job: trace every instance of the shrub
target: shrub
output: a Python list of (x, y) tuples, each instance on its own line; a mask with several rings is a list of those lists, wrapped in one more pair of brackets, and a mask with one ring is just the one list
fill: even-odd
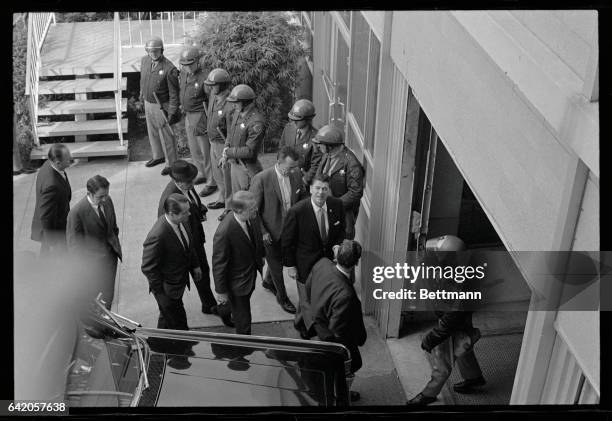
[(25, 95), (26, 75), (27, 45), (27, 23), (26, 14), (16, 14), (13, 23), (13, 86), (13, 97), (14, 111), (17, 121), (17, 139), (23, 164), (28, 163), (31, 150), (34, 146), (34, 137), (31, 128), (31, 123), (28, 99)]
[(257, 96), (255, 102), (266, 118), (267, 124), (264, 145), (275, 146), (283, 126), (287, 119), (286, 115), (292, 105), (299, 60), (306, 55), (302, 43), (303, 31), (301, 25), (290, 22), (290, 15), (285, 12), (213, 12), (198, 20), (193, 36), (204, 54), (201, 60), (202, 69), (206, 72), (218, 67), (226, 69), (232, 77), (233, 85), (246, 84), (253, 88)]

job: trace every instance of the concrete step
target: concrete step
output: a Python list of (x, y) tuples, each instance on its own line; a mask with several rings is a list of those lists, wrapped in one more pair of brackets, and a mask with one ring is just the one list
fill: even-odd
[[(66, 101), (50, 101), (40, 105), (38, 112), (39, 116), (74, 114), (100, 113), (115, 112), (115, 99), (90, 99), (92, 100)], [(122, 98), (121, 103), (121, 111), (123, 112), (127, 111), (127, 98)]]
[[(117, 123), (116, 119), (104, 119), (102, 120), (70, 121), (54, 122), (46, 124), (41, 123), (37, 126), (39, 137), (58, 136), (70, 136), (94, 134), (117, 133)], [(122, 130), (125, 134), (128, 130), (128, 118), (121, 119)]]
[[(43, 81), (39, 81), (39, 94), (71, 94), (93, 92), (102, 92), (113, 91), (115, 86), (113, 78), (102, 78), (98, 79), (77, 79), (65, 80)], [(122, 91), (125, 90), (127, 86), (127, 77), (122, 77), (121, 82)]]
[[(122, 147), (119, 140), (111, 140), (107, 141), (84, 142), (70, 143), (64, 143), (69, 149), (73, 158), (83, 158), (105, 156), (127, 156), (128, 152), (128, 140), (125, 139)], [(45, 144), (38, 148), (34, 148), (31, 152), (30, 159), (32, 160), (47, 159), (49, 149), (52, 144)]]

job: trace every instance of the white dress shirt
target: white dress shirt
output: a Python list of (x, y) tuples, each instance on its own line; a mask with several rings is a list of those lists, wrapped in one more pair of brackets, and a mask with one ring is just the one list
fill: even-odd
[(317, 224), (320, 231), (320, 216), (319, 211), (322, 210), (326, 228), (326, 234), (329, 234), (329, 221), (327, 215), (327, 208), (326, 203), (325, 203), (322, 208), (317, 205), (316, 204), (312, 198), (311, 199), (311, 203), (317, 220)]
[(283, 205), (285, 210), (288, 210), (291, 206), (291, 190), (290, 181), (289, 177), (281, 174), (278, 167), (278, 164), (275, 164), (275, 169), (278, 181), (280, 187)]
[(180, 243), (183, 244), (183, 240), (181, 239), (181, 235), (179, 232), (179, 228), (183, 234), (184, 238), (187, 243), (185, 246), (189, 247), (189, 237), (187, 233), (183, 224), (177, 225), (170, 221), (167, 215), (168, 214), (164, 214), (165, 218), (172, 228), (178, 238)]
[(233, 215), (235, 219), (240, 225), (248, 238), (251, 240), (252, 240), (250, 235), (249, 234), (246, 222), (242, 221), (237, 217), (235, 213)]
[[(92, 207), (98, 216), (98, 217), (102, 217), (103, 214), (104, 216), (104, 213), (101, 208), (100, 204), (97, 205), (92, 202), (92, 201), (88, 194), (87, 196), (86, 196), (89, 203)], [(102, 215), (101, 214), (102, 212)]]

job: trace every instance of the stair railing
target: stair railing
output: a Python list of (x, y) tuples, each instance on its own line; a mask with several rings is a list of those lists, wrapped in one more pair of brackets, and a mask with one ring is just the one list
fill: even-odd
[(113, 32), (114, 48), (113, 74), (114, 80), (114, 92), (117, 128), (120, 144), (123, 148), (124, 144), (122, 125), (122, 67), (122, 55), (121, 53), (122, 49), (119, 12), (114, 12), (114, 28)]
[(28, 101), (33, 135), (36, 146), (40, 146), (40, 143), (37, 130), (38, 116), (38, 100), (40, 69), (41, 59), (40, 54), (44, 40), (48, 32), (49, 27), (52, 22), (55, 24), (55, 13), (28, 13), (27, 55), (26, 64), (26, 80), (25, 95), (29, 97)]
[[(177, 41), (177, 34), (182, 38), (189, 35), (188, 27), (190, 22), (193, 26), (204, 12), (182, 12), (159, 12), (159, 18), (153, 19), (153, 12), (127, 12), (127, 18), (123, 22), (127, 21), (128, 31), (128, 36), (127, 43), (121, 45), (124, 47), (144, 47), (146, 41), (154, 36), (159, 36), (165, 45), (182, 45), (183, 43), (180, 38)], [(136, 34), (132, 34), (132, 13), (137, 13), (138, 19), (138, 26), (134, 21), (134, 27), (136, 27)], [(159, 22), (159, 29), (154, 30), (154, 21)], [(169, 34), (164, 28), (169, 24), (170, 28)], [(146, 20), (148, 20), (148, 29), (146, 26)], [(186, 17), (186, 14), (191, 15)]]

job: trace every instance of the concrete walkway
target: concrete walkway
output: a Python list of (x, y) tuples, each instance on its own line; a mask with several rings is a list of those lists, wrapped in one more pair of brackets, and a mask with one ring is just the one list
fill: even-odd
[[(110, 181), (110, 194), (115, 205), (123, 253), (123, 262), (119, 265), (116, 281), (115, 299), (113, 303), (114, 311), (139, 322), (144, 326), (155, 327), (157, 322), (158, 308), (153, 296), (148, 293), (148, 283), (141, 271), (142, 245), (149, 230), (155, 222), (159, 197), (170, 179), (160, 175), (162, 165), (152, 168), (146, 168), (143, 162), (129, 162), (124, 158), (103, 158), (85, 162), (77, 162), (66, 171), (72, 187), (72, 207), (87, 194), (85, 185), (88, 178), (99, 173)], [(35, 203), (36, 173), (13, 176), (13, 233), (15, 254), (22, 252), (31, 252), (37, 255), (39, 250), (39, 243), (30, 240), (30, 229)], [(253, 323), (262, 322), (292, 320), (293, 316), (280, 308), (273, 295), (261, 287), (261, 279), (258, 275), (257, 286), (251, 299)], [(201, 313), (201, 306), (196, 289), (192, 286), (191, 290), (186, 290), (184, 301), (190, 328), (198, 328), (222, 325), (218, 317)], [(208, 220), (203, 224), (207, 241), (205, 247), (209, 262), (212, 254), (212, 239), (218, 224), (217, 217), (223, 210), (213, 210), (208, 212)], [(297, 292), (295, 282), (286, 282), (288, 295), (293, 302), (297, 304)], [(215, 199), (216, 193), (203, 199), (204, 204)], [(15, 288), (19, 289), (19, 280), (15, 279)]]

